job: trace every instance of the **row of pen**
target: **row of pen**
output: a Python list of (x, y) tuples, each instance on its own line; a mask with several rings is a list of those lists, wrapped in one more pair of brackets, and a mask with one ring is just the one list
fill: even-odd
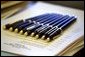
[(77, 17), (73, 16), (66, 15), (54, 13), (46, 13), (48, 14), (44, 14), (34, 17), (23, 20), (20, 20), (10, 24), (10, 23), (3, 26), (4, 30), (9, 30), (9, 31), (18, 33), (22, 35), (29, 36), (31, 36), (35, 38), (45, 40), (50, 41), (54, 40), (54, 37), (60, 34), (63, 29), (67, 26), (69, 26), (69, 24), (70, 24), (77, 19), (75, 18)]

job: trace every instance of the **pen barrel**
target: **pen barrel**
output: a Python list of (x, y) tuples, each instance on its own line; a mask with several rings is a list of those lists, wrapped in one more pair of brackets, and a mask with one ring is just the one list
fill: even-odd
[(67, 16), (63, 18), (53, 24), (52, 25), (52, 26), (56, 26), (57, 25), (61, 22), (62, 22), (71, 16), (65, 15)]
[[(62, 21), (63, 25), (55, 29), (54, 30), (54, 31), (49, 34), (49, 38), (52, 38), (57, 35), (60, 34), (63, 29), (70, 24), (71, 24), (72, 21), (76, 20), (76, 18), (74, 16), (72, 17), (67, 20), (63, 22)], [(65, 22), (65, 23), (64, 24), (64, 22)]]
[(48, 36), (52, 41), (53, 39), (53, 37), (59, 35), (61, 33), (61, 29), (58, 28), (57, 30), (52, 33)]
[(53, 21), (49, 23), (51, 25), (56, 22), (65, 17), (67, 16), (62, 16), (58, 18), (55, 19), (57, 20), (53, 20)]
[(59, 27), (66, 23), (70, 20), (76, 17), (73, 16), (71, 17), (70, 17), (65, 20), (56, 26), (58, 26)]
[(48, 24), (52, 21), (53, 21), (62, 16), (64, 15), (58, 15), (60, 14), (57, 15), (53, 17), (48, 19), (48, 21), (45, 21), (44, 24)]
[[(55, 26), (66, 19), (70, 17), (67, 15), (66, 16), (53, 24), (52, 23), (52, 27)], [(51, 27), (47, 26), (45, 29), (41, 30), (41, 32), (44, 31), (51, 29)], [(49, 33), (51, 30), (48, 32)]]
[(46, 16), (50, 14), (48, 13), (46, 14), (41, 15), (34, 17), (25, 19), (26, 21), (29, 20), (33, 21), (38, 20), (41, 18), (45, 17)]
[(73, 17), (75, 18), (73, 18), (61, 26), (61, 29), (63, 29), (67, 26), (71, 24), (71, 23), (77, 19), (78, 18)]
[[(51, 15), (44, 19), (44, 20), (38, 22), (42, 23), (45, 22), (43, 23), (49, 23), (49, 21), (51, 21), (55, 20), (63, 15), (55, 14), (53, 15)], [(46, 22), (46, 21), (47, 21), (48, 22)]]

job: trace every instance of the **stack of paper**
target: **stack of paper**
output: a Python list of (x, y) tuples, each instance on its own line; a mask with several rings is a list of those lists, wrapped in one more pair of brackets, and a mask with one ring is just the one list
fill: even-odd
[[(8, 18), (5, 20), (2, 19), (1, 22), (1, 50), (4, 51), (9, 52), (20, 55), (29, 56), (71, 56), (77, 52), (84, 47), (84, 11), (76, 9), (71, 8), (58, 5), (53, 5), (41, 2), (38, 2), (36, 5), (30, 8), (28, 8), (22, 12), (20, 12), (20, 13), (13, 16), (9, 18)], [(18, 20), (24, 19), (36, 16), (41, 14), (45, 14), (43, 13), (55, 13), (66, 14), (73, 15), (77, 16), (77, 21), (70, 26), (69, 28), (64, 31), (63, 32), (60, 37), (56, 38), (54, 41), (50, 42), (49, 43), (43, 40), (39, 39), (35, 39), (35, 37), (29, 37), (31, 36), (26, 37), (22, 35), (16, 33), (3, 30), (2, 26), (5, 24), (10, 23), (12, 23)]]
[(27, 2), (21, 1), (1, 1), (1, 19), (4, 19), (11, 16), (25, 8), (25, 5), (27, 5)]

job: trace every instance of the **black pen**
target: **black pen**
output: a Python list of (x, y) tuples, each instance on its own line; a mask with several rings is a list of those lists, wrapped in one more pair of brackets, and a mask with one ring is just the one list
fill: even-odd
[[(47, 16), (48, 18), (45, 18), (46, 19), (42, 18), (42, 19), (45, 19), (41, 21), (39, 21), (39, 23), (37, 24), (37, 21), (36, 24), (33, 25), (36, 25), (36, 28), (35, 29), (38, 28), (42, 26), (42, 23), (44, 24), (44, 23), (46, 23), (46, 22), (44, 22), (44, 20), (51, 20), (49, 18), (53, 18), (53, 17), (56, 17), (58, 15), (59, 16), (62, 16), (58, 14), (50, 14), (50, 16)], [(26, 32), (26, 28), (25, 29), (23, 29), (23, 32), (25, 31), (26, 32), (25, 35), (27, 32)], [(21, 31), (20, 34), (22, 34), (22, 29)], [(27, 28), (29, 28), (29, 26)], [(37, 27), (37, 26), (39, 26), (39, 27)], [(33, 29), (31, 31), (33, 31)], [(38, 25), (38, 24), (40, 24)], [(42, 23), (41, 22), (42, 22)], [(37, 24), (37, 25), (36, 24)], [(40, 26), (39, 26), (40, 25)]]
[(66, 16), (65, 16), (61, 19), (51, 25), (52, 26), (49, 25), (43, 28), (41, 29), (43, 30), (39, 30), (38, 34), (36, 36), (37, 39), (40, 35), (41, 36), (50, 29), (54, 26), (61, 22), (62, 21), (69, 17), (67, 14)]
[[(55, 16), (55, 14), (50, 14), (48, 15), (47, 15), (44, 17), (37, 20), (36, 19), (34, 23), (33, 21), (34, 25), (38, 23), (36, 22), (42, 23), (38, 21), (42, 20), (42, 22), (44, 22), (43, 19), (46, 20), (48, 20), (47, 16), (48, 17), (50, 17), (51, 18)], [(24, 27), (26, 26), (22, 26), (25, 25), (24, 23), (21, 27), (16, 26), (19, 28), (15, 29), (15, 31), (19, 30), (17, 29), (23, 27), (25, 29), (30, 27), (29, 26), (29, 25), (25, 28)], [(19, 33), (22, 34), (22, 31)], [(52, 15), (51, 17), (49, 16)]]
[(13, 29), (9, 27), (11, 27), (15, 26), (15, 25), (26, 21), (30, 21), (29, 22), (34, 20), (38, 20), (38, 19), (43, 17), (49, 14), (42, 14), (44, 15), (40, 15), (32, 18), (28, 18), (24, 20), (20, 20), (15, 22), (11, 24), (7, 24), (3, 26), (3, 29), (7, 29), (8, 30), (10, 28), (11, 31)]
[[(33, 36), (37, 34), (37, 33), (43, 29), (47, 26), (49, 25), (46, 25), (45, 27), (43, 26), (37, 29), (33, 32), (32, 32), (31, 36)], [(62, 18), (64, 16), (61, 15), (58, 17), (51, 18), (54, 20), (59, 20), (59, 17)], [(49, 20), (50, 20), (50, 19), (49, 18)], [(46, 23), (46, 22), (45, 21), (45, 23)], [(49, 24), (49, 23), (48, 22), (48, 24)]]
[(60, 34), (64, 28), (70, 24), (72, 22), (76, 20), (77, 19), (73, 16), (74, 17), (68, 18), (70, 19), (65, 22), (66, 23), (60, 24), (58, 25), (58, 29), (57, 27), (52, 33), (50, 33), (47, 39), (48, 41), (53, 40), (53, 37)]

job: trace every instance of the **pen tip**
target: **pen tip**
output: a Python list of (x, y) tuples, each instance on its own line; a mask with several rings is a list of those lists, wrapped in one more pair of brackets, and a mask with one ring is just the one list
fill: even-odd
[(8, 29), (11, 31), (13, 31), (13, 28), (11, 27)]
[(17, 33), (18, 31), (17, 27), (14, 31), (15, 32)]
[(21, 30), (20, 33), (21, 35), (23, 32), (23, 30)]
[(26, 36), (29, 34), (26, 32), (23, 34)]
[(38, 39), (39, 37), (39, 35), (37, 35), (34, 37)]
[(32, 38), (33, 37), (35, 33), (33, 33), (35, 32), (31, 33)]
[(42, 40), (45, 39), (45, 35), (44, 34), (41, 38)]
[(46, 40), (48, 43), (50, 40), (49, 36)]

